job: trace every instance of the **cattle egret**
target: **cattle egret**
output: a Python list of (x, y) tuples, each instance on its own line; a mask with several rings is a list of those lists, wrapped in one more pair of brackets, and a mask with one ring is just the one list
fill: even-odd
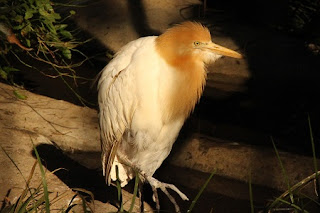
[(116, 179), (116, 166), (122, 188), (137, 174), (152, 187), (157, 208), (159, 210), (159, 202), (157, 196), (157, 189), (160, 188), (169, 198), (175, 206), (177, 212), (180, 211), (173, 197), (168, 193), (167, 187), (178, 193), (183, 200), (188, 200), (187, 196), (171, 184), (163, 183), (152, 177), (154, 173), (169, 154), (182, 126), (202, 94), (206, 79), (206, 64), (213, 62), (222, 56), (241, 58), (240, 54), (234, 51), (218, 45), (212, 42), (209, 30), (198, 22), (185, 22), (169, 29), (159, 36), (152, 36), (140, 38), (125, 45), (102, 71), (98, 86), (98, 95), (102, 158), (103, 173), (108, 184)]

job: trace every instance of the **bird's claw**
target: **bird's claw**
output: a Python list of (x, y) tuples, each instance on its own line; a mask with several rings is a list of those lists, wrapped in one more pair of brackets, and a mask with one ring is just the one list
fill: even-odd
[(165, 183), (161, 182), (154, 178), (149, 176), (145, 176), (146, 180), (148, 181), (152, 188), (153, 192), (153, 199), (156, 204), (157, 211), (159, 211), (160, 207), (157, 190), (158, 188), (163, 192), (164, 192), (169, 199), (173, 204), (175, 207), (176, 212), (180, 212), (180, 209), (174, 198), (167, 190), (167, 188), (168, 188), (174, 191), (184, 200), (189, 200), (187, 196), (183, 193), (175, 186), (172, 184)]

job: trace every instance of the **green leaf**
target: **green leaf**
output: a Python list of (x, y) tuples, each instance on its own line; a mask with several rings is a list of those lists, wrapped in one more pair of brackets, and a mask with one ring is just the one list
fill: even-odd
[(71, 15), (75, 15), (76, 13), (76, 11), (72, 10), (69, 11)]
[(25, 2), (21, 4), (20, 7), (24, 8), (27, 12), (28, 9), (30, 9), (28, 4)]
[(61, 17), (59, 13), (57, 13), (53, 12), (52, 15), (53, 18), (56, 19), (61, 19)]
[(7, 17), (4, 15), (0, 15), (0, 19), (5, 20), (7, 20)]
[(20, 30), (26, 26), (24, 22), (22, 24), (13, 26), (12, 29), (16, 30)]
[(73, 49), (77, 47), (78, 45), (78, 44), (71, 42), (65, 42), (64, 41), (63, 46), (69, 49)]
[(47, 18), (48, 18), (49, 14), (45, 9), (40, 7), (38, 11), (39, 11), (39, 14)]
[(32, 31), (32, 27), (30, 22), (28, 21), (27, 25), (22, 29), (20, 33), (21, 33), (22, 36), (24, 36), (28, 34), (28, 33)]
[(33, 9), (28, 8), (25, 13), (25, 17), (23, 17), (27, 20), (33, 17), (33, 13), (36, 11), (31, 10)]
[(40, 16), (41, 14), (44, 18), (52, 23), (56, 22), (57, 19), (61, 19), (61, 18), (60, 14), (54, 12), (50, 13), (43, 9), (44, 8), (39, 8), (39, 9)]
[(6, 80), (7, 80), (7, 72), (5, 72), (0, 66), (0, 77)]
[(68, 31), (64, 30), (61, 30), (60, 33), (62, 36), (68, 39), (72, 39), (73, 38), (72, 34)]
[(65, 58), (70, 59), (71, 59), (72, 55), (71, 51), (69, 50), (71, 49), (66, 49), (66, 48), (62, 50), (62, 53)]
[(22, 23), (23, 21), (23, 17), (20, 15), (18, 15), (14, 17), (13, 20), (19, 23)]
[(2, 68), (4, 69), (3, 70), (7, 72), (7, 73), (11, 72), (20, 71), (18, 69), (11, 67), (6, 66)]
[(35, 1), (36, 5), (37, 9), (38, 8), (42, 7), (43, 8), (44, 1), (42, 0), (37, 0)]
[(14, 90), (13, 93), (17, 98), (23, 100), (27, 99), (27, 96), (23, 94), (19, 91), (18, 90)]
[(26, 43), (27, 47), (31, 47), (31, 43), (30, 39), (25, 38)]
[(46, 10), (51, 11), (53, 10), (52, 5), (51, 7), (50, 3), (47, 3), (44, 5)]
[(62, 30), (64, 29), (69, 25), (65, 24), (58, 24), (56, 25), (55, 26), (56, 30)]
[(52, 22), (46, 20), (42, 21), (44, 22), (51, 33), (56, 34), (57, 33), (55, 28), (53, 24), (52, 23)]

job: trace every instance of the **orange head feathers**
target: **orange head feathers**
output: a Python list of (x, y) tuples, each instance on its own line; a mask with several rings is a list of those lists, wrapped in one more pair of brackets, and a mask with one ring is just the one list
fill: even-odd
[(175, 87), (176, 90), (171, 92), (167, 107), (169, 113), (168, 118), (171, 119), (182, 114), (185, 118), (192, 111), (196, 103), (199, 99), (202, 93), (206, 78), (206, 73), (205, 64), (215, 60), (219, 58), (223, 55), (237, 58), (241, 58), (240, 54), (234, 51), (215, 44), (211, 40), (210, 30), (199, 23), (188, 21), (170, 28), (156, 39), (156, 48), (160, 56), (170, 65), (178, 71), (177, 74), (179, 77), (178, 83)]
[(192, 60), (194, 62), (202, 62), (207, 63), (218, 58), (223, 55), (236, 58), (241, 58), (242, 56), (238, 53), (232, 50), (223, 47), (216, 44), (211, 41), (210, 31), (200, 23), (187, 21), (181, 24), (175, 26), (169, 29), (157, 38), (156, 43), (157, 49), (162, 57), (170, 64), (178, 68), (188, 60)]

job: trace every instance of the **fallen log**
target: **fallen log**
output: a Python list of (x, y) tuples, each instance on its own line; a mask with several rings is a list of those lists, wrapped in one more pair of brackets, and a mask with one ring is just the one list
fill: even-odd
[[(13, 92), (20, 89), (0, 83), (0, 126), (2, 131), (6, 131), (9, 129), (35, 133), (42, 136), (65, 152), (69, 156), (88, 168), (95, 169), (100, 167), (100, 148), (97, 111), (86, 107), (77, 106), (62, 100), (56, 100), (47, 97), (34, 94), (25, 90), (21, 91), (27, 98), (23, 100), (16, 98)], [(170, 163), (176, 166), (189, 168), (204, 172), (210, 172), (217, 168), (217, 174), (223, 176), (246, 182), (247, 182), (250, 173), (252, 183), (283, 191), (287, 189), (287, 183), (274, 150), (270, 148), (261, 148), (254, 146), (243, 145), (237, 142), (224, 141), (216, 138), (210, 138), (199, 135), (196, 135), (186, 140), (176, 144), (173, 151), (168, 159)], [(306, 177), (310, 175), (314, 172), (313, 159), (309, 157), (292, 154), (284, 152), (280, 152), (280, 157), (290, 183), (294, 184)]]

